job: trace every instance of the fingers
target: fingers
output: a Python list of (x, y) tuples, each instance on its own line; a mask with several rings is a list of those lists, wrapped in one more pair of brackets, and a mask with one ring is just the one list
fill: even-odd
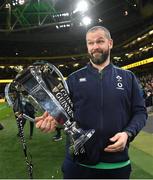
[(115, 142), (116, 141), (120, 138), (119, 134), (117, 134), (111, 138), (110, 139), (111, 142)]
[(35, 122), (37, 123), (37, 122), (42, 120), (46, 118), (49, 114), (48, 112), (45, 112), (42, 116), (38, 117), (35, 118)]
[(35, 121), (36, 127), (36, 128), (40, 128), (43, 121), (43, 119), (40, 120), (36, 122)]
[(54, 120), (50, 121), (48, 121), (45, 126), (43, 130), (41, 131), (46, 132), (50, 132), (55, 130), (57, 125), (57, 122)]
[(43, 132), (47, 132), (54, 131), (57, 125), (57, 121), (51, 116), (50, 116), (48, 112), (45, 112), (42, 116), (38, 117), (35, 118), (36, 128), (38, 128)]
[(41, 129), (43, 132), (47, 132), (52, 131), (54, 130), (55, 126), (54, 118), (51, 116), (47, 116), (49, 117), (46, 117), (44, 121), (43, 121), (41, 125)]
[(110, 139), (111, 142), (114, 142), (114, 144), (109, 145), (103, 150), (106, 152), (119, 152), (124, 150), (126, 145), (127, 139), (127, 134), (126, 136), (124, 132), (121, 133), (118, 133), (114, 136), (111, 138)]
[(45, 120), (42, 121), (41, 128), (42, 130), (45, 129), (48, 124), (51, 124), (51, 122), (53, 118), (51, 117), (47, 117), (43, 119)]
[(103, 150), (106, 152), (116, 152), (123, 151), (124, 150), (124, 146), (123, 146), (122, 142), (117, 141), (117, 142), (111, 145), (109, 145)]

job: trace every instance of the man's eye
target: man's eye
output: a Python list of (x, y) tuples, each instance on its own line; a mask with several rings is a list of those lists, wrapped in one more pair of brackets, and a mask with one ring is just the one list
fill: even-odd
[(88, 42), (88, 45), (93, 45), (95, 43), (91, 42)]
[(104, 43), (104, 40), (101, 40), (96, 42), (98, 43), (96, 44), (100, 44)]

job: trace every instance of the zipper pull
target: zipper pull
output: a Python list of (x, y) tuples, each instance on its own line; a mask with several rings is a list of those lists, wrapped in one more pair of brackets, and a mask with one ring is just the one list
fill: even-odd
[(100, 75), (100, 79), (102, 79), (103, 75), (103, 71), (102, 69), (99, 73)]

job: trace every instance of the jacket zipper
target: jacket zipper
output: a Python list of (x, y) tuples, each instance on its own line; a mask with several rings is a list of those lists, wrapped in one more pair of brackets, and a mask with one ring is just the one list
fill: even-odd
[(103, 75), (103, 71), (102, 69), (99, 73), (100, 75), (100, 79), (102, 79)]
[(103, 129), (103, 71), (102, 69), (99, 73), (100, 77), (99, 81), (100, 83), (100, 124), (99, 124), (101, 128), (100, 128), (102, 133)]

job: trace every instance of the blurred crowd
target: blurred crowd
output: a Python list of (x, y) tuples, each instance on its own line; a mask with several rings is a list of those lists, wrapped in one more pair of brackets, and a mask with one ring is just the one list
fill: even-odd
[(139, 78), (142, 88), (143, 91), (146, 104), (147, 107), (153, 106), (153, 72), (148, 74), (147, 74), (140, 77)]

